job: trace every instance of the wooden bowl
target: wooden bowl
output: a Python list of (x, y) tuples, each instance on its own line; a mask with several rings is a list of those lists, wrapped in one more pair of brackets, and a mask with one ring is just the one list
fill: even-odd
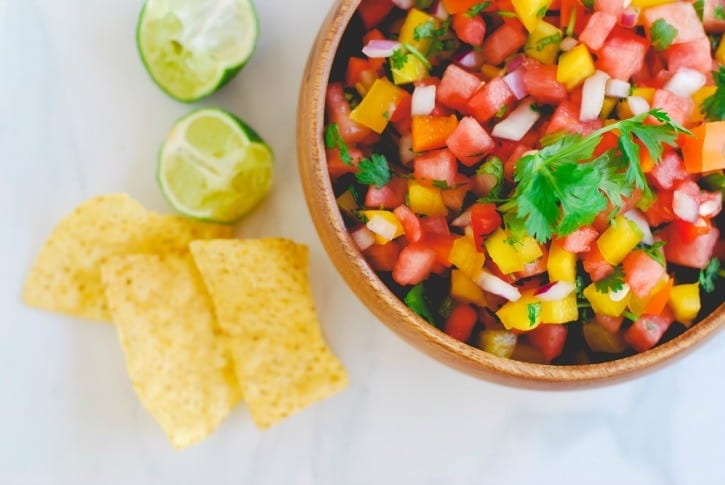
[(474, 376), (504, 384), (530, 388), (560, 389), (578, 387), (589, 387), (611, 383), (642, 374), (660, 367), (689, 352), (723, 327), (725, 322), (725, 304), (720, 305), (715, 312), (678, 337), (647, 352), (605, 363), (573, 366), (555, 366), (526, 363), (498, 357), (451, 338), (416, 315), (389, 290), (367, 263), (347, 232), (336, 202), (328, 174), (323, 137), (325, 109), (325, 94), (334, 59), (342, 38), (360, 0), (338, 0), (324, 22), (311, 51), (302, 82), (298, 109), (297, 144), (300, 174), (309, 210), (322, 242), (329, 256), (347, 283), (368, 308), (387, 326), (412, 345), (441, 362)]

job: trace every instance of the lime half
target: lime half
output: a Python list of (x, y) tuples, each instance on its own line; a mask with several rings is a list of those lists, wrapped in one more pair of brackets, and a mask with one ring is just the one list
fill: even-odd
[(265, 197), (271, 188), (273, 175), (273, 152), (254, 130), (232, 114), (219, 109), (200, 109), (182, 118), (176, 122), (160, 152), (158, 166), (158, 180), (161, 191), (173, 207), (184, 215), (197, 219), (226, 224), (233, 223), (245, 215)]
[(251, 0), (147, 0), (140, 15), (137, 30), (137, 44), (143, 62), (154, 81), (169, 95), (181, 101), (190, 102), (200, 99), (213, 93), (237, 74), (253, 54), (258, 36), (258, 21), (255, 9)]

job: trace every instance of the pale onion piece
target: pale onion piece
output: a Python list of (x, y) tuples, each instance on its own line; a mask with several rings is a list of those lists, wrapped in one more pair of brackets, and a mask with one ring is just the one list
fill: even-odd
[(415, 154), (412, 148), (412, 135), (409, 133), (401, 136), (399, 143), (399, 152), (400, 162), (404, 165), (409, 165), (415, 158)]
[(648, 102), (643, 97), (637, 96), (630, 96), (626, 99), (634, 116), (637, 116), (645, 113), (650, 110), (650, 106)]
[(513, 141), (520, 141), (539, 119), (540, 113), (533, 108), (534, 100), (528, 97), (505, 119), (496, 125), (492, 131), (492, 136)]
[(399, 42), (390, 40), (371, 40), (363, 47), (362, 52), (365, 55), (370, 58), (385, 58), (390, 57), (398, 50), (403, 46)]
[(464, 228), (464, 234), (469, 237), (473, 238), (475, 237), (473, 229), (471, 225), (469, 225)]
[(369, 229), (365, 226), (362, 226), (351, 233), (351, 237), (360, 250), (364, 251), (370, 247), (375, 243), (375, 234)]
[(436, 100), (436, 85), (431, 85), (429, 86), (420, 86), (416, 87), (412, 95), (411, 108), (411, 116), (426, 116), (431, 114), (435, 108)]
[(403, 10), (408, 10), (412, 8), (416, 4), (416, 0), (392, 0), (392, 3), (397, 7)]
[(615, 302), (619, 302), (626, 298), (630, 291), (630, 288), (628, 284), (624, 283), (621, 289), (616, 291), (609, 291), (609, 298)]
[(684, 67), (679, 69), (667, 83), (664, 88), (679, 97), (688, 98), (705, 85), (707, 81), (705, 75), (698, 71)]
[(513, 302), (518, 301), (522, 296), (519, 289), (494, 275), (485, 271), (481, 271), (476, 278), (477, 285), (485, 291), (504, 298)]
[(589, 121), (597, 119), (601, 113), (605, 96), (605, 91), (606, 85), (609, 75), (601, 71), (596, 71), (593, 75), (586, 79), (583, 86), (582, 97), (582, 101), (580, 111), (580, 121)]
[(442, 21), (448, 20), (449, 15), (443, 3), (439, 0), (431, 10), (433, 16)]
[(654, 243), (654, 237), (652, 233), (651, 229), (644, 215), (640, 210), (636, 209), (632, 209), (624, 213), (624, 217), (633, 222), (639, 229), (642, 233), (643, 237), (641, 242), (651, 247)]
[(523, 68), (519, 68), (504, 76), (504, 81), (513, 93), (517, 100), (521, 100), (525, 98), (528, 93), (525, 85), (523, 81)]
[(575, 286), (573, 283), (562, 281), (556, 281), (558, 282), (551, 283), (539, 289), (535, 294), (536, 297), (543, 301), (559, 301), (567, 297), (575, 290)]
[(677, 217), (692, 224), (696, 223), (699, 217), (699, 210), (700, 212), (699, 202), (693, 197), (691, 195), (679, 190), (676, 190), (673, 195), (673, 200), (672, 205), (673, 211)]
[(397, 226), (380, 216), (376, 215), (370, 219), (366, 225), (369, 230), (383, 238), (389, 241), (394, 240), (397, 230)]
[(464, 228), (471, 225), (471, 211), (472, 210), (468, 209), (462, 213), (455, 219), (451, 222), (451, 226), (455, 227)]
[(612, 78), (607, 80), (605, 91), (605, 93), (607, 96), (619, 98), (625, 98), (629, 96), (631, 86), (628, 82), (617, 79)]
[(713, 217), (720, 207), (719, 203), (713, 200), (707, 200), (700, 205), (699, 211), (699, 215), (703, 217)]
[(559, 48), (564, 52), (566, 52), (572, 49), (578, 45), (578, 40), (572, 37), (565, 37), (561, 42)]

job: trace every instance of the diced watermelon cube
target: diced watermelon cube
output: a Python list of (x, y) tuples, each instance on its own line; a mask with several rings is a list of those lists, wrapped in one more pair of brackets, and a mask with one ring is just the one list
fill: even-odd
[(372, 130), (353, 121), (350, 118), (351, 109), (348, 101), (345, 97), (343, 87), (341, 83), (331, 83), (328, 87), (326, 97), (326, 108), (329, 121), (337, 124), (342, 138), (348, 144), (354, 144), (362, 141), (372, 133)]
[(469, 340), (474, 327), (478, 320), (478, 312), (472, 306), (465, 304), (457, 304), (452, 310), (445, 323), (444, 330), (446, 334), (460, 341), (465, 342)]
[(507, 57), (521, 49), (526, 43), (528, 36), (526, 31), (519, 21), (511, 21), (503, 24), (497, 29), (484, 41), (482, 51), (484, 58), (489, 64), (496, 65), (502, 64)]
[(617, 22), (617, 17), (608, 13), (595, 12), (590, 18), (578, 39), (593, 51), (599, 50)]
[(662, 315), (643, 315), (625, 332), (624, 337), (631, 347), (638, 352), (643, 352), (652, 348), (657, 344), (670, 326), (674, 321), (674, 317), (667, 308)]
[(353, 173), (357, 172), (357, 167), (360, 161), (364, 158), (364, 154), (360, 150), (353, 148), (348, 148), (348, 152), (352, 160), (350, 165), (346, 164), (342, 161), (340, 153), (338, 149), (330, 149), (326, 150), (327, 165), (329, 174), (333, 181), (348, 173)]
[(713, 70), (713, 61), (711, 55), (711, 48), (709, 39), (705, 37), (690, 42), (675, 44), (669, 47), (665, 52), (669, 71), (675, 72), (684, 67), (694, 69), (706, 74)]
[(703, 27), (703, 26), (692, 3), (686, 2), (675, 2), (645, 9), (643, 9), (642, 16), (646, 30), (649, 37), (652, 26), (657, 20), (662, 19), (668, 24), (676, 29), (677, 32), (671, 44), (677, 44), (694, 41), (706, 36)]
[(405, 203), (405, 198), (407, 191), (408, 185), (407, 181), (401, 178), (395, 177), (387, 184), (380, 188), (374, 185), (370, 185), (367, 192), (365, 200), (365, 206), (369, 208), (393, 209)]
[(684, 166), (682, 159), (677, 152), (671, 149), (666, 149), (660, 162), (654, 166), (652, 170), (647, 175), (648, 180), (657, 188), (671, 190), (676, 182), (685, 180), (690, 177)]
[(425, 153), (415, 158), (414, 163), (414, 176), (418, 181), (430, 183), (435, 181), (444, 182), (450, 187), (454, 186), (458, 168), (455, 155), (449, 150), (445, 149)]
[(620, 18), (625, 9), (624, 0), (595, 0), (594, 4), (594, 8), (596, 12), (606, 13), (614, 16), (617, 21)]
[(453, 16), (452, 27), (459, 39), (464, 42), (473, 46), (480, 46), (483, 42), (486, 31), (486, 25), (482, 17), (478, 15), (472, 18), (465, 13), (463, 14), (457, 14)]
[(553, 114), (545, 131), (545, 134), (549, 134), (564, 131), (579, 134), (583, 136), (587, 136), (601, 127), (603, 123), (599, 119), (583, 122), (579, 120), (579, 107), (570, 101), (564, 101), (558, 105)]
[(722, 0), (704, 0), (703, 17), (703, 28), (709, 33), (716, 33), (725, 32), (725, 18), (722, 17), (721, 10), (715, 10), (724, 8)]
[(544, 104), (558, 104), (566, 99), (567, 93), (565, 86), (557, 81), (557, 66), (553, 65), (546, 65), (536, 62), (528, 62), (524, 65), (523, 82), (527, 91), (537, 102)]
[(650, 256), (644, 252), (639, 250), (635, 250), (628, 255), (622, 263), (626, 282), (630, 287), (632, 292), (641, 299), (647, 297), (654, 288), (665, 273), (665, 267)]
[(606, 277), (614, 271), (614, 267), (605, 260), (599, 249), (598, 245), (593, 244), (590, 250), (584, 254), (582, 261), (584, 269), (590, 276), (593, 281), (599, 281)]
[(595, 319), (597, 323), (611, 333), (617, 333), (621, 327), (624, 317), (621, 316), (617, 317), (601, 314), (595, 314)]
[(568, 328), (564, 325), (554, 324), (543, 324), (526, 334), (529, 342), (541, 352), (549, 362), (561, 355), (565, 344), (568, 332)]
[(429, 235), (431, 234), (447, 236), (450, 235), (450, 231), (449, 226), (447, 220), (445, 216), (429, 216), (421, 219), (421, 227), (425, 235)]
[(447, 144), (448, 148), (463, 165), (472, 166), (480, 161), (490, 152), (495, 148), (495, 143), (483, 127), (472, 117), (466, 117), (460, 120), (456, 128), (447, 140)]
[(468, 108), (471, 114), (481, 123), (485, 123), (496, 115), (499, 111), (505, 107), (509, 107), (516, 99), (513, 93), (501, 76), (493, 79), (475, 94), (468, 102)]
[(420, 241), (423, 236), (423, 230), (421, 222), (417, 215), (410, 210), (407, 206), (402, 204), (393, 211), (394, 214), (401, 224), (405, 233), (406, 238), (410, 244)]
[(597, 52), (598, 58), (596, 62), (597, 68), (607, 73), (612, 77), (622, 80), (629, 80), (633, 75), (641, 70), (649, 44), (647, 40), (632, 32), (619, 28), (615, 28), (604, 43), (601, 49)]
[(420, 243), (413, 243), (403, 249), (400, 253), (394, 267), (392, 276), (394, 281), (402, 286), (418, 284), (428, 278), (436, 261), (436, 253), (431, 249)]
[(471, 189), (471, 184), (469, 178), (464, 175), (459, 173), (456, 178), (455, 183), (455, 188), (453, 188), (441, 191), (441, 195), (444, 205), (453, 211), (460, 212), (464, 203), (466, 196)]
[(400, 244), (395, 240), (383, 245), (374, 244), (363, 252), (366, 259), (375, 271), (389, 272), (393, 270), (398, 259), (401, 249)]
[(599, 236), (599, 234), (597, 230), (590, 226), (583, 226), (572, 233), (560, 239), (560, 241), (562, 248), (571, 253), (584, 253), (590, 250)]
[(450, 64), (444, 73), (436, 92), (436, 98), (438, 102), (448, 107), (461, 112), (467, 112), (467, 104), (470, 99), (482, 84), (481, 79), (475, 75), (454, 64)]
[(688, 237), (677, 229), (677, 225), (670, 225), (666, 230), (666, 234), (664, 237), (667, 242), (665, 246), (665, 256), (667, 261), (684, 266), (702, 269), (707, 265), (713, 254), (720, 235), (718, 228), (712, 226), (707, 233), (695, 237), (693, 241), (687, 241)]
[(683, 125), (690, 117), (695, 107), (694, 102), (691, 98), (685, 98), (679, 97), (667, 90), (663, 89), (657, 89), (653, 100), (652, 107), (655, 108), (660, 108), (663, 110), (669, 115), (671, 119)]

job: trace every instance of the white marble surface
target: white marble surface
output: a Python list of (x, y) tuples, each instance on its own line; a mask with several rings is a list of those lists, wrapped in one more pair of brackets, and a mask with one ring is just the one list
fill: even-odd
[(326, 257), (308, 218), (296, 172), (295, 109), (299, 80), (311, 41), (331, 0), (257, 0), (263, 31), (256, 56), (237, 80), (202, 105), (222, 105), (250, 121), (272, 144), (278, 156), (277, 184), (270, 200), (240, 228), (245, 235), (285, 235), (311, 244), (315, 295), (327, 337), (350, 371), (352, 384), (349, 390), (298, 415), (263, 434), (255, 429), (246, 410), (241, 405), (210, 439), (184, 452), (174, 451), (132, 393), (113, 328), (22, 308), (18, 295), (27, 268), (54, 222), (85, 198), (97, 194), (125, 190), (151, 208), (168, 211), (153, 181), (155, 154), (171, 123), (190, 108), (169, 99), (150, 82), (139, 61), (134, 42), (134, 28), (141, 0), (0, 0), (0, 209), (2, 225), (0, 247), (0, 483), (4, 485), (47, 484), (443, 484), (464, 483), (691, 484), (725, 484), (725, 437), (723, 369), (725, 362), (725, 333), (685, 360), (654, 375), (614, 387), (584, 392), (543, 393), (500, 387), (456, 373), (411, 349), (375, 320), (346, 287)]

